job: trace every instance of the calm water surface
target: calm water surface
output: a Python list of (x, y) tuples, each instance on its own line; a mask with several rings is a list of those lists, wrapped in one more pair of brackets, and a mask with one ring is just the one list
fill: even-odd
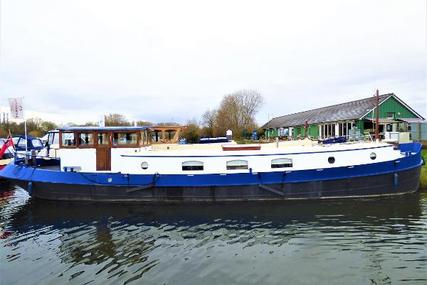
[(427, 284), (427, 193), (386, 199), (346, 201), (300, 202), (269, 204), (158, 206), (56, 203), (30, 199), (22, 189), (12, 189), (0, 194), (0, 284), (186, 284)]

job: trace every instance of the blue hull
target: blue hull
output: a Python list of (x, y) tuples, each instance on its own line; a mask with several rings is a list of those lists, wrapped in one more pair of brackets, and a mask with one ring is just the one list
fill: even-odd
[(407, 155), (400, 160), (347, 167), (277, 172), (232, 174), (168, 175), (161, 174), (151, 175), (138, 175), (118, 173), (98, 173), (64, 172), (16, 164), (10, 164), (0, 172), (0, 176), (13, 181), (28, 191), (31, 196), (44, 199), (63, 200), (124, 201), (168, 202), (173, 201), (213, 201), (310, 199), (360, 197), (403, 194), (417, 191), (419, 184), (419, 178), (422, 161), (420, 144), (412, 143), (401, 146), (401, 151)]

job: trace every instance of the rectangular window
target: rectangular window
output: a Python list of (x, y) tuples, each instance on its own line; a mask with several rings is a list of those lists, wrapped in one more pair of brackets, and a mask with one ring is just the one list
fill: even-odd
[(79, 137), (79, 146), (86, 147), (95, 145), (94, 144), (94, 138), (93, 133), (87, 132), (83, 133), (79, 133), (78, 139)]
[(387, 118), (390, 119), (395, 119), (395, 113), (393, 112), (387, 112)]
[(98, 145), (108, 145), (110, 142), (110, 138), (109, 133), (98, 133), (97, 137), (97, 141)]
[(226, 166), (227, 170), (245, 169), (248, 169), (248, 161), (244, 160), (231, 160), (226, 162)]
[(199, 161), (186, 161), (182, 163), (182, 170), (185, 171), (202, 171), (204, 169), (203, 164), (203, 162)]
[(52, 145), (59, 144), (59, 133), (55, 132), (52, 132), (48, 134), (48, 141), (49, 145)]
[(76, 146), (76, 142), (74, 133), (68, 132), (63, 132), (62, 135), (62, 147), (74, 147)]
[(136, 145), (137, 143), (137, 133), (114, 133), (113, 136), (113, 145), (117, 146)]
[(33, 147), (38, 148), (42, 148), (43, 146), (43, 145), (41, 141), (42, 140), (37, 139), (33, 139), (32, 142)]

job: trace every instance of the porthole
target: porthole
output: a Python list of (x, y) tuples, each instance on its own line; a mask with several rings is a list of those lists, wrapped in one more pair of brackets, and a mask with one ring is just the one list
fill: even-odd
[(141, 163), (141, 167), (144, 171), (145, 170), (148, 168), (148, 163), (144, 161), (144, 162)]
[(377, 156), (376, 153), (372, 152), (370, 155), (370, 159), (373, 160), (375, 160)]
[(329, 163), (332, 164), (335, 162), (335, 158), (333, 157), (329, 157), (328, 160)]

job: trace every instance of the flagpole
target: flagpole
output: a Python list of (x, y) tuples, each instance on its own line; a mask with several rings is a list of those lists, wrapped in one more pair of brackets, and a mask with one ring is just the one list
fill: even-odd
[(28, 145), (27, 130), (27, 123), (25, 117), (24, 118), (24, 124), (25, 140), (25, 146), (26, 156), (27, 154), (28, 149)]
[[(22, 116), (24, 120), (24, 126), (25, 144), (25, 163), (28, 164), (28, 142), (27, 127), (27, 123), (25, 115), (25, 112), (23, 108), (22, 109)], [(22, 107), (24, 106), (24, 102), (22, 102)], [(24, 101), (24, 98), (22, 98), (22, 101)]]

